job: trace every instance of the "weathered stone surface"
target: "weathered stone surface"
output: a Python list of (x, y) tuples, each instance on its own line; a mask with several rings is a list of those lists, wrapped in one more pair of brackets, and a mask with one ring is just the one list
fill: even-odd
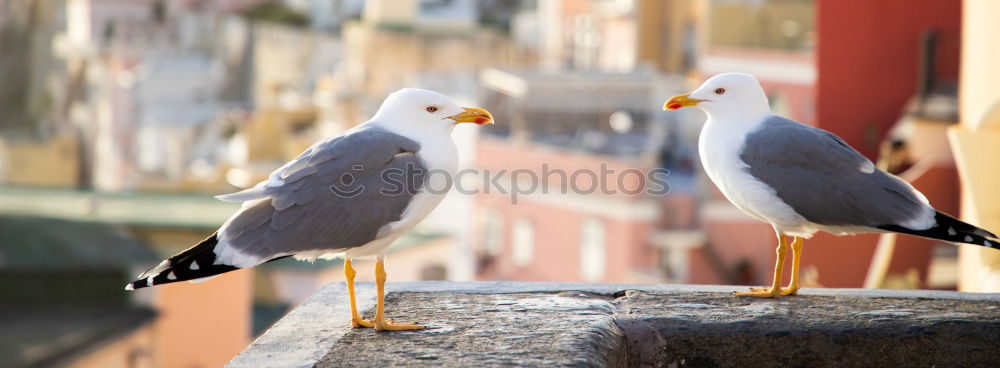
[[(732, 298), (729, 292), (743, 288), (724, 286), (579, 284), (567, 283), (460, 283), (432, 282), (389, 284), (387, 315), (401, 321), (413, 321), (428, 325), (428, 330), (409, 332), (377, 332), (370, 329), (350, 329), (344, 284), (331, 284), (291, 312), (230, 363), (234, 367), (460, 366), (653, 366), (672, 367), (783, 366), (1000, 366), (996, 347), (1000, 345), (1000, 294), (974, 294), (950, 292), (824, 289), (805, 290), (801, 296), (775, 299)], [(375, 295), (371, 284), (361, 284), (358, 291), (360, 307), (370, 317)]]
[(781, 367), (796, 366), (829, 367), (945, 366), (976, 367), (1000, 366), (1000, 306), (994, 301), (970, 301), (809, 296), (772, 299), (744, 299), (710, 293), (676, 294), (629, 292), (620, 301), (616, 321), (625, 332), (631, 365), (646, 366), (738, 367), (742, 366)]
[(342, 337), (319, 363), (318, 367), (377, 366), (452, 366), (457, 367), (515, 365), (544, 366), (592, 366), (624, 361), (624, 338), (611, 317), (615, 310), (608, 297), (578, 292), (565, 292), (556, 294), (518, 294), (484, 295), (441, 293), (396, 293), (388, 302), (394, 307), (388, 312), (401, 318), (417, 319), (429, 329), (421, 331), (384, 333), (366, 329), (354, 330)]

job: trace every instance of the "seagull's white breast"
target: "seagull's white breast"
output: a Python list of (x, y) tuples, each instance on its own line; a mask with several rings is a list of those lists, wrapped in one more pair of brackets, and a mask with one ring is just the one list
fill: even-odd
[(739, 157), (747, 135), (760, 127), (766, 116), (753, 123), (742, 121), (714, 121), (710, 118), (702, 129), (699, 139), (699, 153), (705, 170), (709, 177), (727, 199), (738, 208), (756, 218), (774, 225), (776, 229), (785, 232), (798, 232), (805, 229), (801, 236), (812, 236), (810, 231), (801, 227), (810, 223), (796, 213), (792, 208), (780, 200), (773, 189), (755, 178), (746, 170), (748, 166)]

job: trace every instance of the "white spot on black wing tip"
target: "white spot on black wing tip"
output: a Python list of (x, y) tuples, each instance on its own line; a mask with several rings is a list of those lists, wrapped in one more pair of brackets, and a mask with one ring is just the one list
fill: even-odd
[(134, 287), (132, 283), (131, 282), (127, 284), (124, 289), (127, 291), (131, 291), (134, 290)]
[(871, 174), (875, 172), (875, 167), (873, 163), (869, 161), (866, 160), (865, 162), (861, 163), (860, 167), (859, 165), (859, 170), (863, 173), (867, 174)]
[(196, 261), (192, 261), (191, 266), (190, 264), (190, 269), (193, 270), (198, 270), (199, 268), (199, 266)]
[(174, 272), (172, 271), (168, 273), (167, 278), (169, 280), (176, 280), (177, 278)]
[(973, 240), (973, 239), (970, 235), (966, 235), (964, 238), (964, 241), (967, 242), (972, 242)]
[(992, 243), (988, 240), (984, 240), (983, 245), (987, 247), (994, 248), (996, 248), (996, 245)]
[(154, 285), (153, 278), (156, 275), (147, 277), (146, 282), (147, 282), (147, 286), (152, 286)]
[(949, 227), (947, 231), (947, 232), (949, 236), (953, 236), (957, 235), (957, 234), (956, 230), (952, 227)]

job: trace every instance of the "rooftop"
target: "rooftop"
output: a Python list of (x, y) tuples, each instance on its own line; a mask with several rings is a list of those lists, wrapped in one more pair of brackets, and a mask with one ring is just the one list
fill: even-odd
[(114, 341), (125, 335), (150, 324), (156, 315), (154, 311), (146, 307), (132, 306), (115, 301), (111, 302), (41, 303), (29, 304), (8, 304), (0, 303), (0, 323), (3, 327), (0, 337), (0, 356), (4, 357), (3, 366), (28, 367), (59, 366), (65, 364), (95, 348)]
[[(519, 107), (526, 110), (563, 112), (632, 110), (637, 111), (658, 111), (662, 96), (655, 93), (659, 85), (682, 85), (679, 77), (662, 75), (651, 69), (641, 68), (631, 72), (623, 73), (603, 72), (583, 70), (565, 71), (542, 71), (531, 69), (508, 69), (487, 68), (482, 71), (479, 76), (484, 87), (518, 99)], [(586, 104), (575, 103), (586, 99)]]
[(3, 240), (0, 244), (0, 269), (31, 270), (47, 270), (45, 271), (76, 269), (96, 270), (113, 268), (128, 269), (131, 265), (155, 262), (159, 258), (141, 242), (130, 237), (111, 226), (98, 223), (72, 221), (61, 219), (37, 217), (0, 215), (0, 236)]
[(214, 229), (223, 223), (241, 204), (218, 201), (209, 194), (189, 193), (105, 193), (93, 191), (69, 189), (8, 187), (0, 187), (0, 214), (8, 215), (39, 216), (81, 221), (108, 223), (135, 226), (148, 226), (178, 228)]

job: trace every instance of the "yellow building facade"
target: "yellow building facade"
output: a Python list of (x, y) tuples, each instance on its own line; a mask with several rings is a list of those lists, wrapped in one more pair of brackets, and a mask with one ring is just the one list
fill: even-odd
[[(997, 46), (996, 35), (1000, 34), (1000, 22), (996, 22), (995, 15), (1000, 13), (1000, 2), (989, 0), (965, 0), (963, 4), (962, 59), (959, 91), (961, 124), (950, 129), (949, 137), (961, 176), (963, 193), (962, 215), (965, 220), (994, 232), (1000, 231), (1000, 142), (1000, 67), (1000, 50)], [(962, 246), (959, 255), (959, 289), (963, 291), (988, 292), (1000, 292), (1000, 251), (980, 247)]]

